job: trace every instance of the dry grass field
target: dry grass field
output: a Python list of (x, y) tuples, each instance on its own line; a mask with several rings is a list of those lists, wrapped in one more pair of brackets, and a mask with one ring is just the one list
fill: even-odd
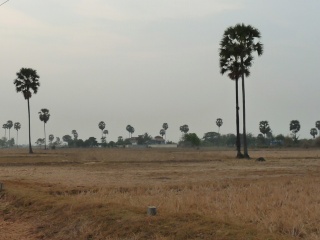
[[(4, 185), (4, 190), (0, 192), (0, 239), (124, 239), (128, 240), (143, 239), (154, 239), (158, 240), (169, 239), (254, 239), (273, 240), (304, 239), (311, 240), (320, 239), (320, 150), (311, 149), (299, 150), (258, 150), (250, 152), (252, 160), (235, 160), (235, 151), (204, 149), (159, 149), (84, 149), (38, 150), (32, 155), (26, 154), (27, 150), (1, 150), (0, 152), (0, 180)], [(147, 206), (157, 206), (157, 216), (147, 216)], [(259, 157), (263, 157), (267, 160), (263, 163), (254, 160)]]

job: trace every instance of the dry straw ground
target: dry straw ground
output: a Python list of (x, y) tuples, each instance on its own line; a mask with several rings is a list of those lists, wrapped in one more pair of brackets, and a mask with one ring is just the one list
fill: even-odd
[[(306, 239), (311, 240), (320, 239), (320, 150), (265, 150), (251, 151), (252, 160), (235, 160), (235, 151), (204, 149), (184, 149), (164, 150), (146, 149), (142, 150), (124, 149), (107, 149), (71, 150), (65, 149), (52, 151), (39, 151), (32, 155), (25, 154), (26, 150), (0, 150), (0, 181), (4, 183), (5, 190), (0, 193), (0, 239), (160, 239), (270, 239)], [(150, 218), (146, 213), (149, 205), (157, 207), (158, 215)], [(267, 162), (258, 162), (253, 159), (264, 157)]]

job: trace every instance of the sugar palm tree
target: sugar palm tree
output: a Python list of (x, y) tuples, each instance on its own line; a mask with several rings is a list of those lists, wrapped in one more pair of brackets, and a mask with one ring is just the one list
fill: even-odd
[(220, 55), (225, 59), (229, 66), (233, 65), (235, 62), (238, 67), (240, 71), (240, 75), (242, 79), (242, 89), (243, 111), (243, 131), (244, 157), (250, 158), (248, 152), (247, 146), (246, 131), (246, 121), (245, 98), (245, 89), (244, 76), (248, 77), (250, 74), (249, 70), (252, 65), (253, 59), (253, 53), (257, 52), (258, 56), (261, 56), (263, 52), (263, 45), (258, 40), (261, 36), (259, 30), (249, 25), (242, 24), (238, 24), (233, 27), (227, 28), (224, 33), (223, 38), (220, 44), (221, 48)]
[(180, 131), (184, 133), (184, 134), (188, 133), (189, 129), (188, 125), (184, 124), (185, 125), (180, 126)]
[(297, 142), (297, 140), (298, 140), (296, 136), (297, 132), (301, 131), (300, 130), (300, 122), (297, 120), (292, 120), (290, 123), (289, 127), (290, 131), (292, 131), (294, 137), (294, 141)]
[(133, 134), (135, 130), (134, 127), (130, 126), (132, 125), (127, 125), (126, 129), (129, 133), (129, 138), (132, 137), (132, 132)]
[(20, 130), (21, 126), (22, 125), (18, 122), (17, 122), (15, 123), (14, 124), (14, 128), (17, 132), (17, 141), (16, 144), (18, 148), (18, 131)]
[(72, 130), (72, 132), (71, 132), (74, 137), (74, 141), (76, 141), (78, 138), (78, 134), (76, 130)]
[(100, 128), (102, 135), (102, 139), (103, 137), (103, 130), (104, 130), (106, 125), (104, 121), (100, 121), (98, 124), (99, 130)]
[(9, 129), (9, 139), (7, 140), (11, 140), (10, 134), (10, 130), (13, 126), (13, 122), (10, 120), (8, 120), (6, 126), (7, 124), (7, 129)]
[(21, 68), (19, 72), (16, 73), (17, 77), (14, 81), (14, 83), (17, 92), (22, 92), (25, 99), (26, 101), (27, 99), (28, 109), (29, 130), (29, 154), (33, 153), (31, 143), (31, 138), (30, 109), (30, 105), (29, 101), (32, 95), (31, 90), (35, 95), (38, 91), (38, 89), (40, 85), (39, 79), (39, 75), (37, 74), (36, 70), (29, 68)]
[(42, 120), (44, 123), (44, 138), (45, 150), (46, 148), (46, 131), (45, 126), (50, 117), (50, 114), (48, 109), (43, 108), (38, 114), (39, 114), (39, 118), (41, 122)]
[(220, 118), (219, 118), (216, 120), (216, 124), (218, 127), (219, 128), (218, 133), (220, 132), (220, 128), (223, 124), (223, 120)]
[(310, 133), (313, 137), (314, 139), (315, 137), (318, 133), (317, 129), (315, 128), (311, 128)]
[(268, 121), (260, 121), (259, 125), (259, 129), (262, 134), (264, 135), (265, 138), (267, 134), (271, 132), (271, 129), (269, 125)]

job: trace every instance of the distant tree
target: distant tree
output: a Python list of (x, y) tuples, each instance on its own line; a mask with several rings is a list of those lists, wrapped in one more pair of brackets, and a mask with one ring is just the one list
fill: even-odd
[(41, 146), (45, 143), (45, 139), (43, 138), (38, 138), (38, 139), (35, 143), (40, 146), (41, 149)]
[(6, 123), (2, 125), (4, 126), (1, 128), (5, 129), (5, 139), (6, 137), (6, 129), (8, 128)]
[(116, 143), (114, 141), (110, 141), (108, 144), (108, 146), (112, 148), (116, 146)]
[(52, 146), (53, 144), (54, 136), (55, 135), (51, 134), (49, 136), (50, 145)]
[(257, 140), (257, 144), (261, 146), (261, 145), (265, 145), (266, 144), (266, 140), (264, 136), (262, 136), (264, 135), (260, 133), (259, 135), (258, 133)]
[(180, 131), (184, 133), (185, 134), (187, 134), (189, 130), (189, 129), (188, 125), (184, 124), (185, 125), (180, 126)]
[(102, 136), (103, 138), (103, 130), (104, 130), (106, 125), (104, 121), (100, 121), (98, 125), (99, 129), (101, 130)]
[(8, 120), (6, 126), (7, 124), (7, 129), (9, 129), (9, 141), (11, 139), (10, 134), (10, 130), (13, 126), (13, 122), (10, 120)]
[(219, 128), (218, 133), (220, 132), (220, 128), (223, 124), (223, 120), (220, 118), (219, 118), (216, 120), (216, 124), (218, 127)]
[[(56, 141), (52, 144), (55, 146), (60, 146), (62, 143), (59, 137), (56, 137)], [(71, 136), (70, 137), (71, 139)]]
[(168, 123), (163, 123), (162, 127), (165, 131), (165, 143), (166, 141), (166, 134), (168, 127)]
[(118, 145), (123, 145), (124, 143), (123, 137), (121, 136), (119, 136), (118, 139), (119, 140), (115, 143)]
[(74, 138), (74, 141), (77, 141), (78, 138), (78, 134), (76, 130), (72, 130), (71, 132)]
[(126, 129), (129, 133), (129, 138), (131, 138), (133, 133), (134, 133), (135, 130), (134, 127), (130, 126), (132, 125), (127, 125)]
[(7, 146), (10, 147), (14, 146), (15, 143), (14, 138), (12, 138), (7, 141)]
[(204, 134), (203, 138), (204, 142), (214, 143), (212, 144), (214, 144), (218, 142), (218, 137), (219, 139), (220, 134), (215, 132), (208, 132)]
[(50, 114), (48, 109), (44, 108), (39, 111), (41, 112), (38, 112), (40, 121), (42, 121), (44, 124), (44, 130), (45, 148), (46, 150), (46, 131), (45, 126), (48, 121), (50, 117)]
[(64, 135), (62, 138), (63, 141), (69, 144), (67, 145), (70, 146), (72, 142), (72, 137), (69, 135)]
[(130, 126), (132, 125), (127, 125), (126, 129), (129, 133), (129, 138), (131, 138), (133, 133), (134, 133), (135, 130), (134, 127)]
[(313, 137), (314, 139), (315, 137), (318, 133), (317, 129), (315, 128), (311, 128), (310, 133)]
[(260, 131), (264, 136), (265, 137), (267, 136), (265, 135), (271, 132), (271, 129), (269, 125), (268, 121), (260, 121), (259, 125), (259, 129)]
[(159, 133), (162, 137), (164, 136), (166, 131), (163, 129), (161, 129)]
[(199, 146), (201, 142), (200, 138), (194, 133), (192, 133), (186, 134), (188, 133), (184, 134), (183, 139), (184, 142), (189, 143), (193, 146)]
[[(259, 30), (249, 25), (238, 24), (233, 27), (230, 27), (225, 30), (223, 37), (220, 43), (220, 66), (222, 74), (230, 70), (229, 77), (236, 81), (236, 101), (237, 99), (238, 86), (237, 83), (240, 76), (242, 79), (242, 88), (243, 110), (243, 133), (244, 157), (250, 158), (248, 153), (247, 144), (245, 104), (245, 93), (244, 76), (248, 77), (250, 74), (249, 70), (252, 65), (253, 59), (252, 53), (257, 52), (258, 56), (262, 55), (263, 51), (263, 45), (257, 40), (260, 38), (260, 34)], [(241, 155), (239, 156), (239, 150), (237, 157), (242, 157)], [(238, 111), (238, 104), (237, 109)], [(238, 120), (237, 123), (238, 126)]]
[(294, 142), (298, 142), (296, 141), (298, 140), (296, 136), (297, 132), (299, 132), (300, 128), (300, 122), (297, 120), (292, 120), (290, 123), (290, 130), (293, 134), (293, 138)]
[(29, 100), (32, 96), (31, 89), (35, 95), (36, 94), (40, 85), (39, 80), (39, 76), (36, 71), (30, 68), (21, 68), (19, 72), (17, 73), (17, 77), (14, 81), (14, 84), (17, 92), (22, 92), (24, 96), (24, 97), (27, 101), (28, 105), (28, 110), (29, 130), (29, 154), (33, 153), (31, 145), (31, 136), (30, 115), (30, 107)]
[(18, 132), (21, 128), (21, 124), (19, 122), (15, 122), (17, 123), (14, 123), (14, 128), (17, 132), (17, 140), (16, 144), (18, 148)]
[(152, 136), (147, 133), (146, 133), (142, 135), (139, 135), (138, 138), (138, 144), (141, 145), (145, 144), (152, 139)]
[(320, 121), (316, 121), (315, 126), (318, 130), (320, 134)]
[(98, 142), (97, 142), (95, 137), (89, 137), (88, 139), (84, 141), (84, 146), (87, 147), (96, 147), (98, 146)]
[(285, 139), (285, 136), (282, 134), (277, 135), (275, 138), (277, 141), (282, 141), (282, 143)]

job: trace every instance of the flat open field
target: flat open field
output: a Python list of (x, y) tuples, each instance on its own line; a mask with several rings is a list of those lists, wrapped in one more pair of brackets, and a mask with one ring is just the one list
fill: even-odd
[[(280, 239), (320, 239), (320, 150), (311, 149), (301, 150), (258, 150), (249, 152), (253, 160), (235, 160), (235, 151), (199, 149), (163, 149), (159, 150), (151, 149), (136, 150), (132, 149), (84, 149), (38, 150), (32, 155), (26, 154), (27, 150), (2, 150), (0, 152), (0, 180), (4, 185), (4, 191), (0, 191), (0, 239), (152, 239), (267, 239), (271, 240)], [(147, 206), (157, 206), (157, 216), (147, 216)], [(259, 157), (263, 157), (267, 160), (263, 163), (254, 160)]]

